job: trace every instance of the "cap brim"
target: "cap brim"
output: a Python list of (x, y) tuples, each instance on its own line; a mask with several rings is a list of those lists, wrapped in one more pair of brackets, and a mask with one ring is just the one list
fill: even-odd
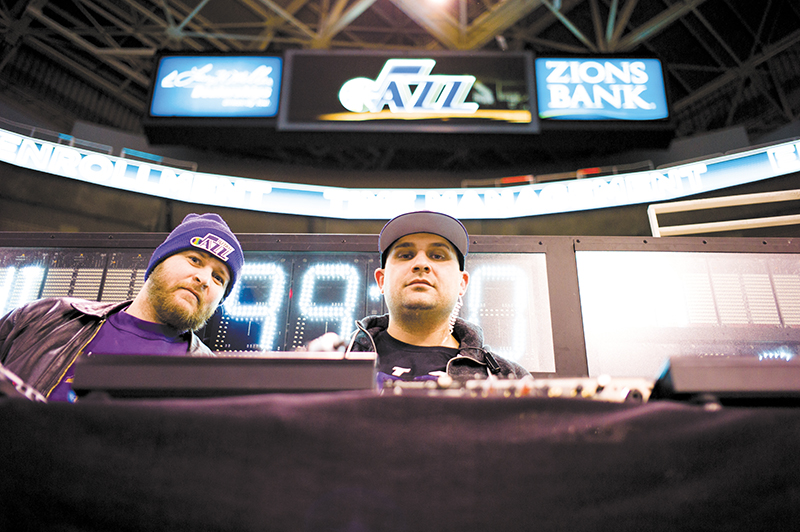
[(379, 247), (382, 258), (387, 249), (397, 240), (408, 235), (418, 233), (428, 233), (440, 236), (448, 240), (458, 251), (461, 255), (461, 259), (467, 255), (469, 244), (469, 237), (466, 229), (460, 221), (446, 214), (429, 211), (418, 211), (400, 215), (389, 221), (382, 230), (379, 237)]

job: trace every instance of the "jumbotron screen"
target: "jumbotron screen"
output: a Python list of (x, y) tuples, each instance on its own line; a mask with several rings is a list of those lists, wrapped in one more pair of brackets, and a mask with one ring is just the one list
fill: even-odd
[(286, 55), (284, 89), (278, 121), (278, 129), (317, 131), (405, 131), (457, 133), (461, 132), (538, 133), (538, 124), (533, 93), (533, 70), (532, 55), (528, 53), (387, 52), (319, 51), (289, 50)]

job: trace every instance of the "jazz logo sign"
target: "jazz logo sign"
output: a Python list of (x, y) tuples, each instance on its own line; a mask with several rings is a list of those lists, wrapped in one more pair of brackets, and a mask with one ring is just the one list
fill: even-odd
[(430, 74), (437, 62), (432, 59), (388, 59), (375, 80), (360, 77), (351, 79), (344, 83), (339, 92), (339, 100), (346, 109), (355, 113), (380, 113), (387, 105), (391, 113), (419, 113), (449, 115), (473, 114), (480, 106), (473, 102), (465, 102), (476, 80), (472, 75), (454, 75)]
[(668, 114), (665, 89), (660, 61), (653, 59), (623, 60), (619, 59), (607, 60), (545, 59), (536, 59), (536, 70), (539, 113), (540, 118), (575, 120), (657, 120), (666, 118)]

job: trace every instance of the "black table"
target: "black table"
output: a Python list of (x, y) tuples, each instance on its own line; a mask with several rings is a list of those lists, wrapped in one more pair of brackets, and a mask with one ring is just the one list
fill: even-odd
[(335, 392), (311, 394), (280, 394), (207, 399), (136, 400), (86, 400), (76, 405), (31, 403), (21, 399), (0, 398), (0, 530), (124, 531), (129, 530), (302, 531), (587, 530), (790, 530), (800, 522), (800, 408), (762, 407), (725, 407), (716, 410), (669, 401), (632, 405), (578, 399), (436, 397), (421, 395), (377, 396), (370, 392)]

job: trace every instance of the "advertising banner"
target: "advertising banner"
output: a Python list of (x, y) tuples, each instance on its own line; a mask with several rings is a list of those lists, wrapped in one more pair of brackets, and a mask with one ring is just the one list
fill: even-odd
[(543, 119), (585, 121), (659, 121), (670, 117), (661, 61), (654, 59), (620, 58), (572, 58), (540, 57), (535, 60), (536, 84), (538, 103), (538, 116)]
[(282, 74), (282, 58), (269, 56), (224, 56), (188, 55), (184, 56), (164, 56), (159, 59), (149, 110), (150, 117), (186, 117), (203, 118), (274, 117), (278, 112)]
[(404, 212), (423, 209), (444, 212), (463, 219), (506, 219), (664, 201), (767, 179), (800, 171), (800, 142), (793, 141), (661, 169), (597, 177), (529, 184), (519, 186), (468, 188), (350, 188), (300, 184), (189, 171), (147, 163), (36, 139), (0, 129), (0, 161), (25, 168), (118, 189), (199, 204), (295, 215), (347, 219), (385, 220)]

